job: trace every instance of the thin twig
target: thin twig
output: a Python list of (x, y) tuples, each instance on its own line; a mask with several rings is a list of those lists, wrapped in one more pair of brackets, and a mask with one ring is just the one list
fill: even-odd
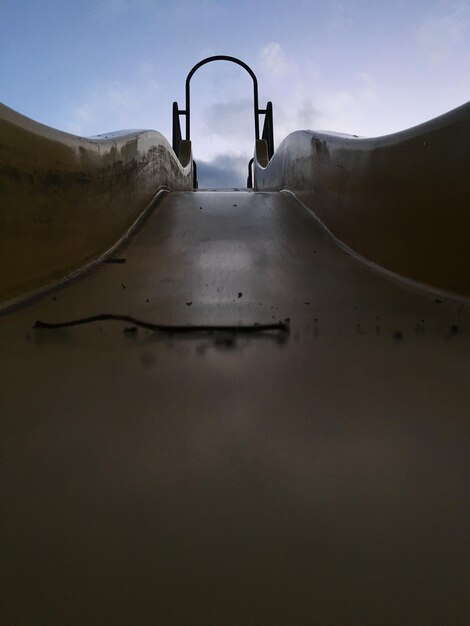
[(189, 333), (193, 332), (198, 333), (223, 332), (240, 333), (244, 334), (255, 333), (270, 331), (277, 331), (289, 333), (289, 324), (288, 320), (275, 323), (261, 324), (256, 323), (249, 325), (222, 325), (218, 324), (188, 325), (174, 325), (156, 324), (138, 319), (128, 315), (106, 314), (101, 314), (97, 315), (57, 323), (45, 322), (39, 320), (35, 322), (34, 328), (54, 329), (71, 327), (101, 321), (106, 321), (110, 320), (127, 322), (139, 327), (156, 332), (169, 333)]

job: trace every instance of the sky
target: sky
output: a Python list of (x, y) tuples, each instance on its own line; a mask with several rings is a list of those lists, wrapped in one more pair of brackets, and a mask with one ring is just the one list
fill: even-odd
[[(171, 142), (172, 102), (184, 109), (184, 87), (187, 74), (198, 61), (212, 55), (236, 56), (248, 64), (258, 77), (261, 108), (269, 100), (273, 102), (275, 145), (294, 129), (325, 130), (368, 136), (384, 135), (408, 128), (448, 111), (470, 100), (470, 0), (26, 0), (0, 0), (0, 100), (6, 105), (46, 125), (84, 136), (125, 129), (157, 129)], [(251, 77), (240, 67), (220, 60), (198, 69), (191, 82), (191, 136), (201, 187), (246, 186), (247, 164), (253, 153), (254, 129)]]

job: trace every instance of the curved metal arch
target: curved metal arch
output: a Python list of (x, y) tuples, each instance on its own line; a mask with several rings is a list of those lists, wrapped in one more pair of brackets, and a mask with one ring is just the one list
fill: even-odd
[(190, 140), (190, 81), (195, 72), (202, 66), (211, 62), (220, 60), (234, 63), (244, 68), (249, 74), (253, 81), (254, 107), (255, 140), (259, 140), (259, 114), (266, 111), (259, 111), (258, 86), (257, 77), (251, 68), (245, 63), (239, 59), (231, 56), (221, 55), (217, 55), (203, 59), (194, 66), (187, 75), (185, 89), (186, 104), (184, 113), (186, 117), (186, 140)]

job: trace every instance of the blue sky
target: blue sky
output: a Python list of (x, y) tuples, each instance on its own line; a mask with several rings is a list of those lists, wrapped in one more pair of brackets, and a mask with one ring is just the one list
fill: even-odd
[[(171, 140), (171, 106), (174, 99), (184, 106), (184, 80), (192, 66), (207, 55), (224, 54), (239, 57), (251, 66), (259, 78), (260, 104), (273, 100), (276, 144), (295, 129), (331, 130), (369, 136), (390, 133), (423, 122), (470, 100), (470, 0), (288, 0), (257, 1), (199, 0), (0, 0), (0, 75), (1, 99), (5, 104), (41, 122), (76, 134), (89, 135), (127, 128), (154, 128)], [(192, 81), (192, 138), (195, 157), (206, 166), (208, 186), (223, 178), (229, 184), (242, 184), (248, 159), (253, 151), (252, 88), (249, 76), (233, 64), (218, 62), (200, 69)]]

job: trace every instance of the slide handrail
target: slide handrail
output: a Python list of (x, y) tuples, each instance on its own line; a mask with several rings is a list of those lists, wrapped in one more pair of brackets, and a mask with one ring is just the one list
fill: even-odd
[(265, 109), (259, 109), (258, 81), (254, 72), (246, 63), (235, 57), (224, 55), (215, 55), (204, 59), (197, 63), (190, 71), (187, 76), (185, 86), (185, 109), (179, 109), (178, 102), (173, 102), (173, 136), (172, 141), (173, 149), (178, 156), (179, 148), (182, 137), (180, 121), (180, 116), (185, 116), (185, 139), (189, 142), (191, 129), (190, 118), (190, 83), (193, 76), (199, 68), (211, 62), (218, 61), (226, 61), (234, 63), (244, 68), (253, 80), (253, 102), (255, 137), (255, 142), (260, 139), (259, 122), (259, 115), (265, 115), (262, 135), (262, 139), (266, 140), (269, 160), (273, 156), (274, 152), (273, 117), (273, 111), (272, 102), (268, 102)]

